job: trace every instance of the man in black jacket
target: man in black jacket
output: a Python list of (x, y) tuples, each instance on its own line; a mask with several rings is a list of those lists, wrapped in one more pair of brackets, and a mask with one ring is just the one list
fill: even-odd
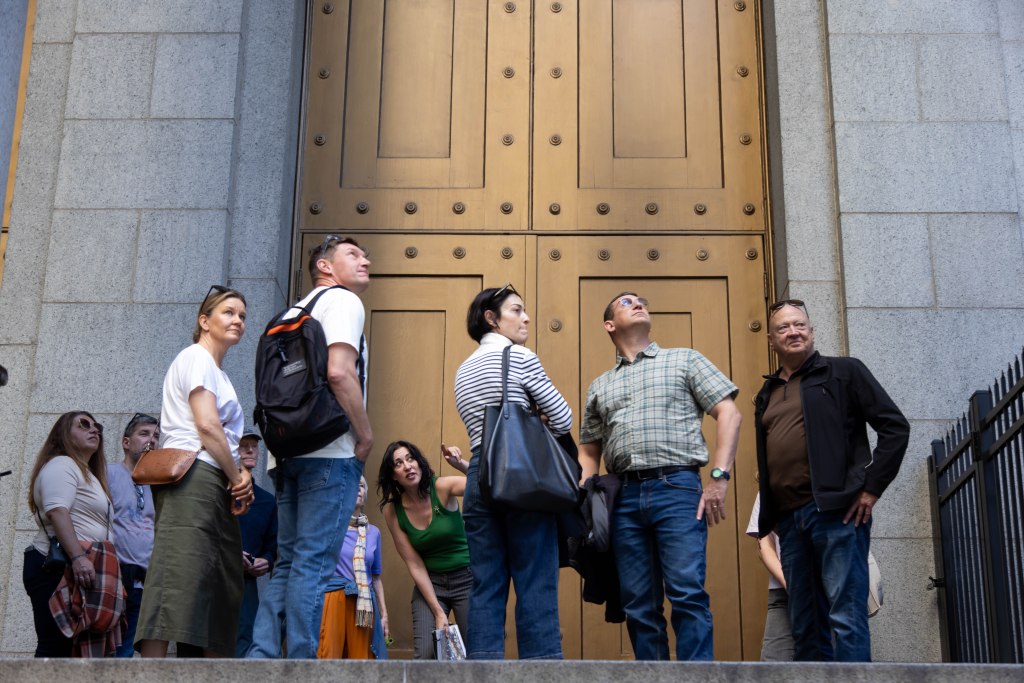
[[(864, 364), (855, 358), (823, 357), (814, 350), (814, 334), (803, 301), (790, 299), (771, 305), (768, 323), (769, 345), (778, 355), (782, 367), (767, 378), (756, 399), (755, 420), (761, 500), (759, 533), (762, 538), (774, 530), (779, 534), (797, 660), (870, 661), (870, 633), (867, 620), (868, 571), (867, 564), (873, 506), (896, 475), (908, 445), (909, 423)], [(866, 424), (877, 432), (877, 445), (872, 453), (868, 440)]]

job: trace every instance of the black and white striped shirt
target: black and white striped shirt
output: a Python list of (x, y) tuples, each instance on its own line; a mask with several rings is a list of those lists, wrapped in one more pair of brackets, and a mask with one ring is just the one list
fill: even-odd
[[(502, 382), (502, 357), (504, 348), (513, 342), (498, 333), (488, 333), (482, 338), (479, 348), (461, 364), (456, 374), (455, 387), (456, 406), (469, 434), (471, 448), (476, 449), (481, 442), (485, 407), (501, 404)], [(555, 436), (568, 432), (572, 426), (572, 413), (571, 408), (549, 379), (535, 354), (524, 346), (514, 345), (510, 355), (508, 390), (510, 402), (529, 407), (531, 396), (541, 412), (548, 417), (548, 427)]]

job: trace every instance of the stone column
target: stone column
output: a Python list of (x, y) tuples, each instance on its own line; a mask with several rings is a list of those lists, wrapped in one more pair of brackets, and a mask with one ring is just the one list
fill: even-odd
[(55, 417), (68, 410), (90, 410), (106, 427), (105, 452), (112, 462), (121, 459), (120, 432), (134, 411), (159, 413), (163, 375), (176, 353), (189, 343), (197, 308), (210, 285), (227, 283), (242, 290), (249, 300), (247, 336), (224, 363), (247, 413), (251, 413), (253, 349), (267, 318), (283, 304), (287, 289), (304, 4), (268, 0), (39, 0), (5, 274), (0, 292), (0, 357), (11, 373), (11, 384), (0, 390), (1, 469), (14, 469), (17, 475), (2, 481), (10, 493), (0, 498), (0, 565), (9, 579), (0, 595), (1, 655), (30, 653), (35, 644), (28, 601), (21, 584), (22, 550), (37, 527), (25, 505), (28, 471)]

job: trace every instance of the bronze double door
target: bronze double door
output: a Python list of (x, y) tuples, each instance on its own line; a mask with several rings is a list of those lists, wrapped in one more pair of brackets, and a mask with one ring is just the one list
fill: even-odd
[[(480, 289), (512, 282), (527, 301), (533, 347), (555, 384), (573, 407), (577, 434), (582, 400), (590, 381), (613, 365), (615, 352), (601, 324), (602, 308), (619, 291), (634, 290), (651, 299), (655, 339), (664, 346), (689, 346), (700, 350), (739, 385), (744, 422), (727, 522), (709, 532), (707, 581), (715, 624), (716, 659), (757, 659), (763, 626), (767, 577), (744, 530), (755, 493), (751, 398), (769, 361), (763, 336), (767, 264), (758, 3), (708, 0), (569, 0), (562, 2), (475, 0), (312, 0), (309, 5), (299, 189), (296, 211), (294, 294), (309, 289), (303, 255), (329, 232), (353, 233), (369, 251), (374, 279), (364, 298), (370, 354), (369, 409), (377, 444), (366, 467), (372, 490), (386, 443), (400, 438), (418, 443), (440, 473), (451, 473), (437, 451), (441, 441), (468, 449), (468, 439), (453, 402), (456, 367), (476, 348), (464, 329), (467, 306)], [(563, 569), (558, 605), (566, 657), (611, 660), (633, 656), (624, 627), (604, 623), (603, 607), (582, 603), (579, 576)], [(411, 657), (410, 577), (384, 530), (384, 583), (393, 637), (392, 657)], [(514, 595), (509, 608), (507, 653), (515, 656)], [(714, 448), (714, 422), (706, 419), (705, 436)], [(384, 527), (370, 495), (370, 520)]]

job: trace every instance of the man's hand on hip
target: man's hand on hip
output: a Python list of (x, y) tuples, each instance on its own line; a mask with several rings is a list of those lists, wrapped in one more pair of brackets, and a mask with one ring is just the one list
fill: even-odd
[(872, 510), (879, 497), (862, 490), (852, 503), (843, 520), (843, 524), (847, 524), (852, 518), (856, 527), (871, 520)]

